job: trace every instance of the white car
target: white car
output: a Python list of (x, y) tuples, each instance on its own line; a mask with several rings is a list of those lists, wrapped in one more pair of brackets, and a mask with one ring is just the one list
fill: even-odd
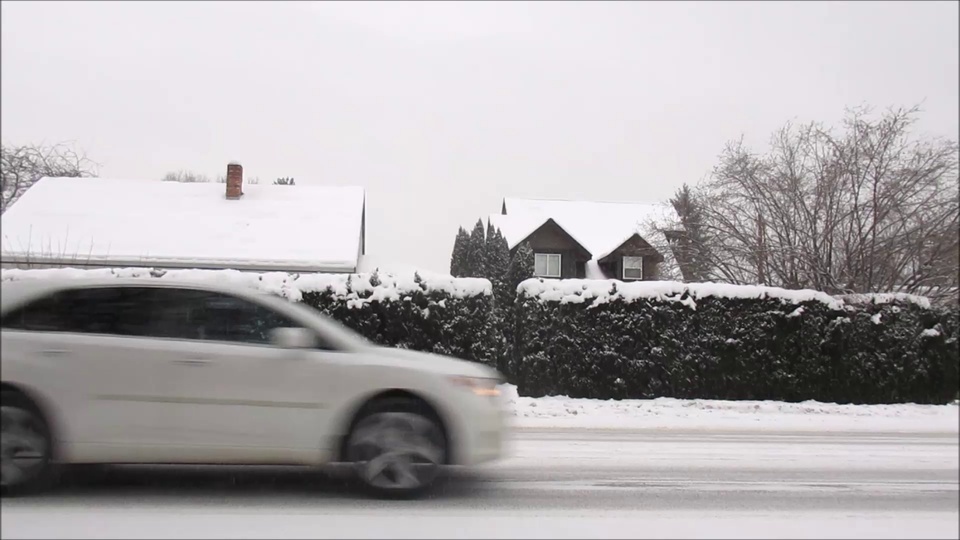
[(498, 372), (478, 364), (431, 354), (376, 346), (312, 308), (253, 290), (165, 280), (107, 278), (94, 280), (46, 279), (2, 283), (2, 371), (2, 492), (22, 492), (43, 486), (60, 464), (254, 464), (319, 466), (326, 463), (352, 462), (363, 484), (378, 494), (413, 495), (428, 489), (443, 465), (474, 465), (500, 458), (504, 436), (504, 413), (497, 386), (502, 380)]

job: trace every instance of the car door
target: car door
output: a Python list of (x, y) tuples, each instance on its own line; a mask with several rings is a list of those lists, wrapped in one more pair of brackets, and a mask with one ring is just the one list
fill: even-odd
[(154, 309), (165, 314), (156, 318), (165, 322), (164, 334), (178, 341), (184, 356), (177, 365), (179, 384), (169, 397), (179, 426), (176, 442), (199, 460), (215, 457), (217, 462), (281, 462), (314, 460), (319, 453), (329, 417), (329, 401), (339, 373), (346, 365), (347, 355), (321, 345), (315, 350), (294, 350), (279, 348), (271, 343), (270, 330), (283, 327), (302, 327), (300, 323), (266, 306), (242, 297), (212, 291), (168, 288), (158, 289)]
[(176, 378), (182, 375), (170, 361), (174, 359), (164, 347), (145, 336), (149, 321), (149, 307), (142, 289), (121, 287), (78, 287), (59, 291), (33, 302), (4, 318), (5, 353), (21, 355), (32, 362), (30, 373), (39, 380), (34, 383), (55, 404), (62, 429), (61, 441), (71, 460), (82, 461), (140, 461), (163, 460), (170, 455), (148, 451), (162, 448), (177, 426), (166, 402), (161, 398), (177, 386)]

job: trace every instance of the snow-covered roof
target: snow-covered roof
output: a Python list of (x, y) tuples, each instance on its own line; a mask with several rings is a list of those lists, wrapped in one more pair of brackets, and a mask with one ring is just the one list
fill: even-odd
[(361, 187), (296, 185), (292, 186), (244, 184), (242, 199), (229, 201), (225, 196), (225, 183), (191, 183), (93, 178), (42, 178), (0, 217), (3, 262), (49, 262), (95, 265), (222, 268), (316, 272), (355, 272), (362, 249), (365, 194)]
[(590, 252), (594, 261), (604, 258), (636, 233), (662, 252), (667, 244), (660, 227), (673, 228), (677, 220), (675, 212), (668, 203), (628, 203), (506, 198), (503, 203), (506, 214), (494, 214), (490, 216), (491, 223), (500, 229), (511, 249), (551, 218), (563, 229)]

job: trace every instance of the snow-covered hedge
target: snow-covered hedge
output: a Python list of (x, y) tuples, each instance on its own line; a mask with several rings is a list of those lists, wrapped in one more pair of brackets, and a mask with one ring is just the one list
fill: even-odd
[(142, 268), (93, 269), (89, 270), (60, 268), (28, 270), (4, 269), (0, 275), (1, 280), (50, 279), (107, 277), (186, 280), (245, 286), (279, 295), (292, 301), (302, 302), (318, 309), (377, 343), (405, 348), (449, 354), (460, 358), (488, 363), (494, 359), (491, 322), (492, 292), (489, 280), (473, 278), (457, 278), (436, 274), (385, 275), (376, 273), (347, 275), (325, 274), (252, 273), (230, 270), (166, 270)]
[(329, 276), (332, 280), (302, 293), (302, 301), (318, 309), (377, 343), (442, 354), (493, 365), (496, 358), (492, 311), (493, 307), (490, 281), (485, 279), (439, 276), (421, 277), (417, 274), (402, 277), (371, 274), (360, 274), (348, 276)]
[(765, 287), (663, 282), (624, 283), (611, 281), (531, 279), (522, 283), (518, 289), (517, 326), (511, 329), (513, 347), (511, 374), (525, 396), (559, 395), (596, 398), (649, 398), (662, 397), (745, 400), (821, 401), (843, 403), (947, 403), (955, 398), (958, 390), (957, 313), (931, 309), (922, 298), (902, 296), (858, 297), (846, 301), (815, 291), (795, 291)]

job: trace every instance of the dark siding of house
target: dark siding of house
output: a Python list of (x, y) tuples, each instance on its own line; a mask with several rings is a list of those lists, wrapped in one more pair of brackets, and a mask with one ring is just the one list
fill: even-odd
[(609, 278), (622, 280), (622, 256), (643, 256), (643, 281), (654, 281), (659, 279), (659, 266), (663, 259), (662, 255), (639, 235), (635, 235), (599, 262), (601, 268)]
[(526, 240), (534, 253), (561, 254), (561, 279), (567, 279), (585, 276), (585, 263), (591, 258), (590, 254), (583, 249), (560, 227), (553, 222), (554, 221), (549, 221), (531, 234)]

